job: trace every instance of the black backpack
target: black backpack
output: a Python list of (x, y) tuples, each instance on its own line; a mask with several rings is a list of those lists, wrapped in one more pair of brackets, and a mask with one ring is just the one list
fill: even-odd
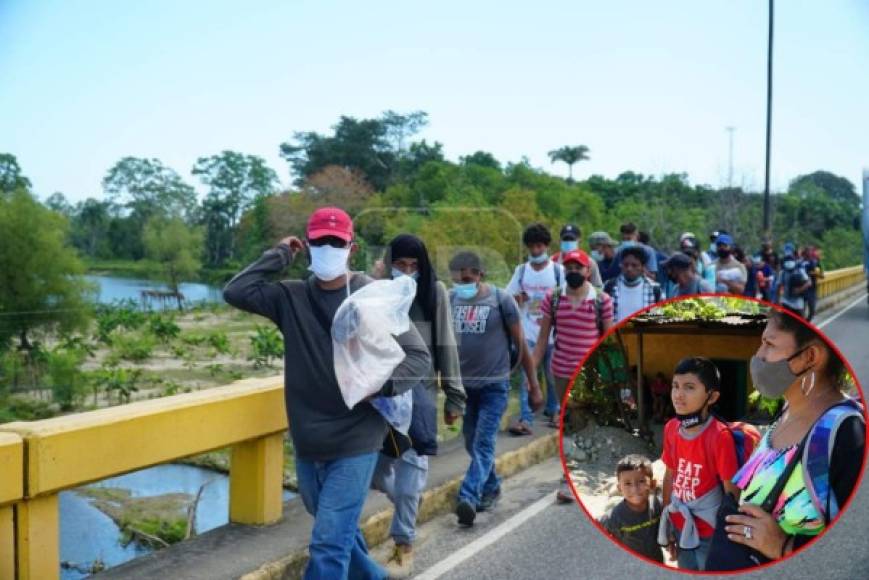
[(497, 287), (494, 287), (495, 292), (495, 296), (498, 306), (499, 313), (505, 333), (507, 338), (509, 351), (510, 369), (511, 374), (517, 371), (521, 361), (521, 348), (513, 340), (509, 327), (506, 322), (503, 309), (500, 291)]
[[(557, 343), (558, 339), (557, 332), (557, 313), (562, 295), (560, 287), (557, 287), (553, 294), (551, 305), (551, 321), (553, 337), (557, 348)], [(596, 326), (598, 330), (598, 337), (603, 336), (604, 332), (603, 328), (602, 311), (602, 296), (601, 292), (597, 292), (595, 299), (595, 314)]]

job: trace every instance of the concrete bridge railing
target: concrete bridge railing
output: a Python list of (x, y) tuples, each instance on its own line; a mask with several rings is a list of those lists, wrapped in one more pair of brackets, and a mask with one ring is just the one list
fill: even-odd
[(21, 580), (48, 580), (59, 578), (59, 518), (58, 493), (63, 490), (192, 455), (226, 447), (232, 447), (230, 470), (230, 521), (245, 524), (267, 524), (279, 520), (282, 514), (283, 448), (284, 432), (287, 428), (281, 377), (240, 381), (225, 387), (33, 422), (16, 422), (0, 425), (0, 578), (17, 578)]
[(818, 281), (818, 298), (824, 298), (859, 284), (861, 285), (866, 283), (866, 276), (863, 266), (854, 266), (830, 271), (825, 273), (824, 278)]
[(14, 513), (15, 505), (23, 499), (24, 493), (23, 485), (24, 479), (23, 475), (24, 465), (23, 441), (19, 436), (11, 433), (0, 433), (0, 578), (15, 578), (15, 556), (16, 552), (14, 528)]

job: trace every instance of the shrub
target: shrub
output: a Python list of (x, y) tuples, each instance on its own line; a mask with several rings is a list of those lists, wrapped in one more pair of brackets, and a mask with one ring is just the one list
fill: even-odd
[(56, 350), (49, 355), (48, 370), (53, 400), (60, 406), (61, 411), (69, 411), (73, 409), (76, 403), (81, 397), (85, 388), (85, 380), (79, 368), (82, 361), (82, 356), (74, 351)]
[(255, 368), (270, 367), (272, 359), (281, 357), (283, 353), (283, 341), (281, 336), (277, 329), (271, 326), (256, 325), (255, 330), (255, 334), (250, 338), (252, 349), (252, 353), (250, 357), (254, 362)]
[(164, 344), (179, 336), (181, 329), (175, 322), (174, 318), (170, 315), (163, 315), (154, 313), (149, 316), (148, 325), (150, 332)]
[(140, 335), (118, 335), (113, 340), (113, 352), (121, 359), (137, 362), (141, 362), (146, 360), (152, 356), (156, 341), (152, 334), (142, 334)]

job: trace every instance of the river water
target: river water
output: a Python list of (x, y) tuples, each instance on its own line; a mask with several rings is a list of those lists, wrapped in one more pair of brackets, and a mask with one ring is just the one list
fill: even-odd
[[(229, 507), (229, 476), (199, 467), (177, 464), (165, 464), (101, 481), (91, 485), (99, 487), (110, 487), (128, 489), (135, 498), (182, 492), (195, 496), (201, 486), (206, 484), (197, 507), (195, 528), (198, 534), (228, 523)], [(152, 551), (133, 542), (125, 547), (120, 544), (120, 530), (113, 520), (92, 505), (90, 500), (71, 490), (59, 493), (60, 513), (60, 560), (88, 565), (98, 558), (108, 567), (115, 566)], [(61, 569), (61, 580), (77, 580), (87, 576), (74, 569)], [(294, 497), (291, 492), (284, 491), (284, 502)]]
[[(98, 290), (95, 298), (97, 303), (106, 304), (127, 300), (132, 300), (138, 303), (141, 301), (141, 291), (146, 290), (166, 291), (169, 287), (158, 281), (144, 279), (94, 275), (88, 275), (84, 278), (97, 284)], [(223, 303), (221, 288), (200, 283), (185, 282), (180, 284), (179, 290), (184, 296), (187, 304), (200, 303)], [(175, 308), (176, 302), (170, 301), (165, 304), (170, 308)], [(161, 304), (151, 301), (154, 307), (159, 308)]]

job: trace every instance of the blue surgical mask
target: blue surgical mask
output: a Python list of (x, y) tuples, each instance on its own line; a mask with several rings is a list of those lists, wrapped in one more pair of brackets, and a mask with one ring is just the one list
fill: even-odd
[(548, 259), (548, 254), (545, 252), (537, 256), (529, 256), (529, 262), (533, 264), (540, 264), (545, 263)]
[(411, 274), (407, 274), (401, 270), (393, 267), (392, 270), (392, 279), (398, 279), (402, 276), (410, 276), (413, 280), (417, 281), (419, 277), (419, 272), (414, 272)]
[(562, 241), (560, 247), (562, 252), (564, 253), (578, 249), (579, 243), (578, 241), (573, 241), (565, 240), (567, 241)]
[(459, 283), (454, 283), (453, 288), (458, 298), (465, 300), (469, 300), (473, 299), (476, 295), (478, 291), (477, 283), (470, 283), (465, 284)]
[(596, 261), (602, 261), (604, 258), (603, 254), (598, 250), (592, 250), (591, 253), (591, 257)]

